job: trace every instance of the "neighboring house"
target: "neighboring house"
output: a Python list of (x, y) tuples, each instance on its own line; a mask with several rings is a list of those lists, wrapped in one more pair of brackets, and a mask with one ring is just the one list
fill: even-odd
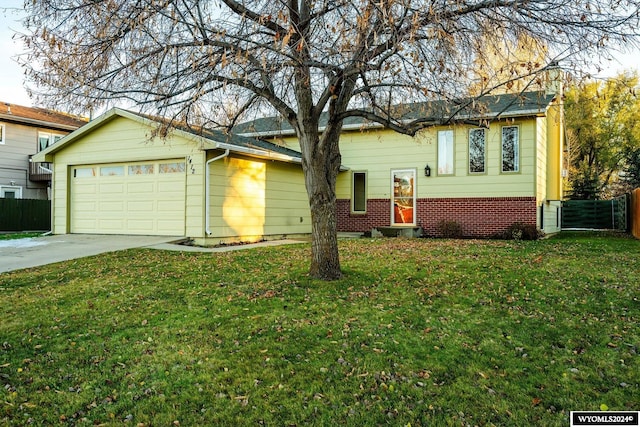
[(52, 204), (52, 230), (54, 234), (77, 233), (156, 235), (190, 237), (197, 244), (214, 244), (242, 241), (253, 241), (286, 236), (305, 235), (311, 232), (310, 212), (298, 152), (267, 142), (210, 131), (192, 131), (186, 128), (175, 129), (164, 139), (151, 137), (162, 124), (160, 120), (116, 108), (107, 112), (36, 155), (35, 161), (52, 162), (54, 173)]
[(64, 136), (87, 122), (67, 114), (44, 109), (27, 107), (5, 103), (0, 103), (0, 198), (48, 199), (50, 183), (52, 178), (50, 164), (31, 161), (31, 156), (53, 144)]
[[(540, 91), (520, 95), (504, 94), (484, 97), (479, 101), (484, 107), (482, 114), (459, 111), (448, 126), (438, 126), (434, 117), (434, 126), (421, 131), (416, 137), (401, 135), (378, 125), (351, 118), (345, 122), (340, 141), (342, 164), (350, 171), (340, 173), (337, 180), (338, 231), (365, 232), (379, 227), (422, 228), (426, 235), (439, 236), (446, 222), (454, 221), (461, 226), (464, 236), (490, 237), (503, 232), (514, 223), (533, 225), (548, 233), (560, 231), (560, 201), (562, 197), (562, 159), (564, 144), (562, 97)], [(265, 118), (239, 125), (234, 131), (245, 136), (257, 137), (299, 150), (299, 144), (289, 123), (273, 118)], [(405, 105), (407, 120), (440, 116), (444, 112), (451, 114), (463, 104), (434, 103)]]

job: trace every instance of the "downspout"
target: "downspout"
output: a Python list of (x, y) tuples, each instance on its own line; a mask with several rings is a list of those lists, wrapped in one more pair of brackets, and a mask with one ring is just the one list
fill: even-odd
[(207, 161), (205, 169), (205, 231), (208, 237), (212, 234), (210, 228), (210, 164), (216, 161), (224, 158), (228, 156), (231, 150), (227, 149), (224, 153)]

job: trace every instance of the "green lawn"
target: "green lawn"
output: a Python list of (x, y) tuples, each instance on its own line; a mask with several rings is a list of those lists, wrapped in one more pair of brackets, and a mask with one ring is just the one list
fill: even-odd
[(325, 284), (306, 277), (310, 247), (306, 244), (220, 253), (182, 253), (151, 250), (129, 250), (0, 275), (0, 425), (84, 425), (129, 423), (134, 426), (251, 425), (298, 426), (314, 425), (393, 426), (424, 425), (568, 426), (569, 410), (640, 410), (640, 240), (590, 234), (566, 234), (535, 242), (411, 239), (361, 239), (340, 241), (345, 279)]

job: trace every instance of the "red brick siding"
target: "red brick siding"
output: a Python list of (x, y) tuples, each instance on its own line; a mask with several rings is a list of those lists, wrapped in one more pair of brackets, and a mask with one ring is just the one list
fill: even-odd
[[(493, 197), (491, 198), (430, 198), (417, 200), (417, 225), (422, 227), (427, 236), (438, 236), (437, 224), (441, 221), (457, 221), (462, 227), (464, 235), (470, 237), (488, 237), (503, 231), (515, 222), (536, 225), (537, 204), (534, 197)], [(390, 226), (390, 201), (386, 199), (370, 199), (367, 203), (367, 213), (363, 215), (350, 214), (350, 201), (346, 199), (337, 200), (338, 231), (351, 232), (365, 232), (379, 226)]]
[(337, 199), (337, 223), (338, 231), (351, 232), (360, 232), (369, 231), (378, 226), (390, 226), (390, 199), (371, 199), (367, 200), (367, 214), (350, 214), (350, 199)]

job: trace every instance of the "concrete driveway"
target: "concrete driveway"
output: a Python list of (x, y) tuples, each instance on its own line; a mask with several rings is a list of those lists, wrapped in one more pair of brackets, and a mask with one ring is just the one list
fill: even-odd
[(147, 247), (169, 243), (180, 239), (175, 237), (103, 235), (70, 234), (11, 240), (0, 240), (0, 273), (37, 266), (109, 252), (132, 248)]

